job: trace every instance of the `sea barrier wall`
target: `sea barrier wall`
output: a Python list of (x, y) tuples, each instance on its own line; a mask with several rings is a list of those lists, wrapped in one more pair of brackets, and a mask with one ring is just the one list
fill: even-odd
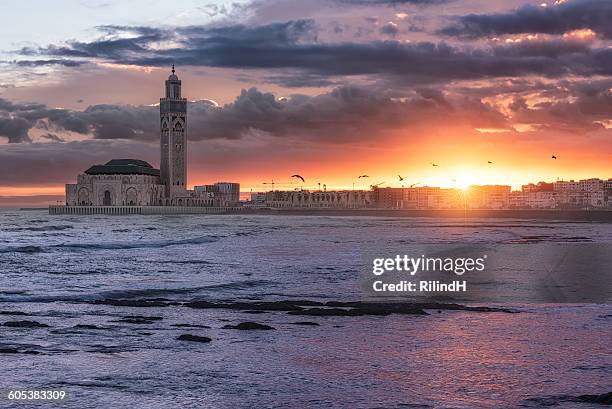
[(96, 214), (113, 215), (152, 215), (175, 214), (212, 214), (235, 213), (241, 213), (249, 209), (242, 207), (198, 207), (176, 206), (69, 206), (51, 205), (49, 208), (49, 215), (92, 215)]
[(487, 209), (456, 210), (450, 209), (425, 209), (419, 210), (397, 209), (378, 209), (374, 208), (362, 209), (336, 209), (262, 208), (256, 208), (239, 206), (233, 207), (140, 206), (74, 206), (52, 205), (48, 207), (50, 215), (90, 215), (94, 214), (115, 215), (124, 215), (205, 214), (242, 214), (288, 216), (359, 216), (392, 217), (446, 218), (463, 219), (485, 219), (494, 218), (579, 221), (588, 222), (612, 222), (612, 210), (579, 210), (525, 209), (501, 209), (497, 210)]

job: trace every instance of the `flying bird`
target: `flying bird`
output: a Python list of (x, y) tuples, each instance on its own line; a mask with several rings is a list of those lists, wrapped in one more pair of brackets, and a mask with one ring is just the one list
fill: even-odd
[(438, 167), (438, 164), (432, 163), (431, 165), (434, 167)]
[(357, 178), (359, 179), (360, 178), (369, 178), (369, 175), (367, 175), (363, 174), (365, 175), (361, 175)]
[(493, 162), (491, 161), (487, 161), (488, 164), (493, 164)]
[(305, 180), (302, 176), (298, 174), (295, 174), (290, 177), (294, 178), (298, 178), (301, 179), (302, 182), (305, 182)]
[(400, 182), (404, 180), (405, 178), (398, 174), (398, 177)]
[(552, 155), (552, 159), (556, 159), (558, 158), (554, 155)]

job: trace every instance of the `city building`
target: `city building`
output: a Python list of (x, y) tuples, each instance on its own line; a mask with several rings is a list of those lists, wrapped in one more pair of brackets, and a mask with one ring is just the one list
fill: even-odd
[(411, 188), (373, 187), (372, 192), (373, 202), (373, 206), (377, 208), (410, 209), (446, 209), (462, 207), (465, 203), (465, 192), (458, 189), (446, 188), (424, 186)]
[(609, 209), (612, 209), (612, 179), (608, 179), (608, 180), (604, 182), (604, 199), (605, 207)]
[(578, 181), (558, 181), (550, 183), (545, 182), (541, 182), (534, 184), (523, 185), (520, 192), (511, 192), (509, 196), (509, 208), (515, 208), (550, 209), (570, 209), (582, 210), (606, 208), (612, 207), (612, 194), (607, 193), (610, 180), (606, 181), (599, 179), (592, 178)]
[(473, 185), (468, 188), (466, 192), (466, 197), (467, 207), (477, 209), (504, 209), (509, 207), (509, 196), (511, 192), (511, 186), (507, 185)]
[(575, 182), (574, 180), (567, 181), (558, 181), (554, 183), (554, 190), (556, 194), (556, 203), (558, 208), (577, 209), (599, 208), (605, 206), (605, 193), (604, 191), (605, 181), (598, 179), (588, 179)]
[(262, 208), (267, 207), (266, 200), (266, 193), (264, 192), (251, 192), (250, 195), (249, 200), (244, 203), (245, 206), (252, 208)]
[(316, 191), (312, 192), (304, 190), (299, 190), (295, 191), (271, 191), (266, 193), (265, 198), (266, 206), (274, 208), (364, 208), (371, 207), (372, 203), (372, 196), (370, 191), (357, 190), (331, 191)]
[(194, 186), (194, 191), (200, 196), (206, 196), (212, 200), (215, 206), (235, 206), (239, 204), (240, 198), (240, 186), (238, 183), (226, 182), (218, 182), (212, 185)]
[(161, 204), (165, 197), (165, 186), (161, 183), (159, 170), (154, 168), (147, 162), (133, 159), (113, 159), (103, 165), (93, 165), (82, 174), (78, 175), (76, 184), (66, 184), (66, 205), (71, 206), (151, 206)]
[(391, 209), (567, 209), (587, 210), (592, 209), (612, 209), (612, 180), (588, 179), (577, 181), (540, 182), (523, 185), (520, 191), (512, 191), (510, 185), (473, 185), (465, 189), (432, 187), (428, 186), (405, 188), (383, 187), (373, 186), (370, 191), (359, 190), (355, 191), (271, 191), (264, 194), (258, 194), (248, 204), (252, 206), (265, 206), (275, 208), (368, 208)]
[[(78, 175), (76, 184), (66, 184), (66, 207), (85, 206), (174, 206), (181, 207), (236, 206), (239, 201), (239, 184), (224, 182), (192, 190), (187, 189), (187, 159), (186, 155), (187, 141), (186, 131), (187, 127), (187, 99), (182, 97), (181, 83), (172, 65), (172, 73), (165, 82), (165, 97), (160, 98), (160, 169), (155, 168), (145, 161), (134, 159), (113, 159), (102, 165), (93, 165), (82, 174)], [(55, 206), (56, 214), (64, 211)]]

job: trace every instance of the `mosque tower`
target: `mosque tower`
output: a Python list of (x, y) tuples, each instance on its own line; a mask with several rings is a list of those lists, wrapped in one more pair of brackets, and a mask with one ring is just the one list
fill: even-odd
[(161, 181), (166, 187), (166, 197), (171, 199), (179, 195), (186, 193), (187, 173), (186, 148), (186, 123), (187, 103), (186, 98), (181, 98), (181, 82), (175, 74), (174, 63), (172, 66), (172, 73), (165, 82), (165, 87), (166, 93), (165, 98), (160, 98), (160, 125), (161, 135), (160, 140), (161, 150), (160, 171)]

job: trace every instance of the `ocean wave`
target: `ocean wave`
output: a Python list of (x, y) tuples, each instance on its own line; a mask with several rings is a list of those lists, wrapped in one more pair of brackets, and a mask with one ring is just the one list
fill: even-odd
[(65, 243), (52, 246), (52, 248), (82, 250), (120, 250), (127, 249), (150, 248), (161, 248), (180, 245), (192, 245), (212, 243), (217, 241), (224, 236), (200, 236), (202, 237), (197, 237), (180, 240), (143, 241), (117, 242), (95, 243)]
[(44, 303), (67, 302), (82, 302), (81, 298), (84, 296), (74, 295), (70, 296), (66, 295), (50, 296), (39, 295), (17, 294), (13, 294), (13, 296), (0, 296), (0, 303)]
[(30, 231), (34, 232), (57, 231), (61, 231), (69, 229), (73, 229), (73, 225), (49, 225), (47, 226), (22, 227), (6, 228), (4, 229), (5, 231), (12, 232)]
[[(217, 265), (220, 263), (211, 262), (213, 261), (201, 260), (165, 260), (161, 261), (155, 261), (156, 264), (168, 264), (189, 265)], [(226, 262), (225, 266), (229, 266), (231, 264), (227, 263)]]
[(508, 240), (501, 242), (504, 244), (527, 244), (544, 242), (561, 243), (574, 243), (593, 242), (592, 238), (581, 236), (565, 236), (543, 235), (532, 235), (528, 236), (523, 236), (519, 238), (515, 239)]
[(101, 292), (90, 296), (89, 298), (102, 299), (127, 299), (142, 298), (147, 299), (153, 297), (157, 297), (176, 294), (187, 294), (200, 291), (203, 287), (189, 287), (187, 288), (153, 288), (137, 289), (115, 290)]
[(43, 248), (39, 246), (29, 245), (28, 246), (10, 247), (0, 249), (0, 253), (23, 253), (32, 254), (44, 252)]
[(275, 283), (267, 280), (246, 280), (242, 281), (237, 281), (229, 283), (214, 284), (205, 286), (174, 288), (156, 288), (134, 289), (104, 291), (96, 294), (89, 295), (83, 298), (88, 301), (94, 300), (95, 301), (113, 299), (129, 300), (130, 299), (141, 299), (144, 301), (169, 301), (164, 299), (154, 298), (170, 295), (190, 294), (208, 290), (231, 289), (243, 289), (272, 284)]
[(567, 395), (549, 396), (537, 397), (526, 399), (525, 402), (530, 403), (534, 403), (538, 405), (538, 407), (545, 407), (556, 406), (568, 402), (582, 404), (593, 404), (605, 406), (612, 405), (612, 392), (606, 392), (608, 393), (596, 394), (585, 394), (576, 396), (574, 395)]
[[(105, 305), (130, 306), (153, 307), (159, 307), (171, 305), (177, 301), (161, 297), (169, 296), (169, 297), (186, 294), (196, 294), (204, 291), (232, 289), (247, 289), (259, 286), (268, 285), (272, 282), (265, 280), (246, 280), (235, 282), (193, 287), (173, 288), (155, 288), (115, 290), (105, 291), (93, 294), (85, 294), (68, 300), (72, 302), (81, 302)], [(68, 301), (65, 296), (60, 299), (56, 298), (55, 301)], [(40, 296), (37, 301), (41, 300)]]
[(250, 288), (272, 284), (276, 284), (275, 282), (267, 280), (247, 280), (243, 281), (236, 281), (228, 283), (215, 284), (202, 287), (200, 288), (204, 290), (219, 289), (239, 289)]

